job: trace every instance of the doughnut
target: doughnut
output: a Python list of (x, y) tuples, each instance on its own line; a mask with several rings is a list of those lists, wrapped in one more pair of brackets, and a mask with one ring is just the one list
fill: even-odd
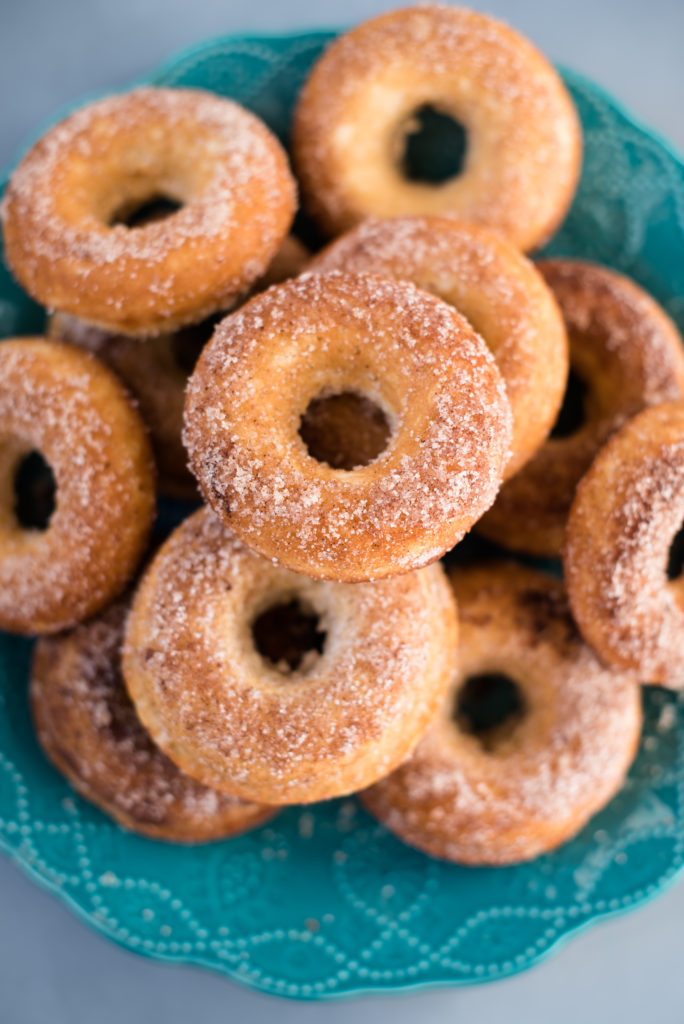
[[(290, 227), (295, 205), (295, 188), (283, 149), (264, 123), (234, 102), (200, 90), (145, 88), (91, 103), (52, 128), (30, 151), (11, 176), (1, 210), (7, 261), (21, 285), (38, 302), (114, 332), (135, 335), (167, 333), (230, 307), (244, 290), (263, 274)], [(162, 219), (147, 216), (141, 224), (131, 220), (136, 212), (161, 199), (175, 209)]]
[(339, 269), (359, 274), (372, 273), (411, 281), (457, 308), (485, 340), (494, 355), (508, 393), (513, 419), (511, 454), (504, 476), (509, 478), (539, 449), (555, 422), (564, 393), (568, 368), (567, 341), (561, 315), (550, 291), (532, 264), (501, 236), (487, 228), (438, 217), (406, 217), (382, 221), (369, 219), (329, 245), (310, 265), (311, 271)]
[(684, 689), (684, 578), (670, 560), (671, 546), (684, 521), (684, 400), (646, 409), (628, 423), (603, 448), (580, 483), (568, 519), (563, 561), (569, 598), (576, 621), (585, 638), (607, 664), (638, 673), (643, 681)]
[[(387, 217), (420, 214), (451, 216), (497, 229), (524, 251), (537, 247), (552, 235), (570, 205), (578, 181), (581, 159), (581, 130), (576, 110), (558, 74), (529, 41), (495, 19), (461, 8), (428, 4), (380, 15), (335, 40), (315, 65), (302, 90), (293, 117), (293, 155), (305, 202), (322, 229), (330, 235), (340, 234), (368, 216)], [(453, 119), (466, 131), (466, 148), (462, 169), (437, 182), (409, 173), (406, 137), (418, 129), (423, 115), (431, 111)]]
[[(155, 486), (152, 454), (142, 421), (116, 376), (93, 357), (73, 347), (39, 338), (4, 340), (0, 345), (0, 628), (19, 633), (50, 633), (66, 628), (99, 610), (123, 589), (144, 552), (155, 512)], [(55, 486), (54, 509), (44, 529), (24, 527), (17, 514), (16, 478), (28, 454), (38, 451), (52, 471)]]
[(452, 595), (439, 565), (384, 581), (353, 586), (314, 580), (278, 567), (252, 553), (205, 507), (186, 519), (167, 540), (148, 568), (134, 599), (123, 650), (123, 675), (140, 719), (161, 748), (184, 771), (206, 785), (262, 804), (307, 803), (353, 792), (391, 770), (410, 752), (436, 710), (456, 661), (456, 617)]
[(546, 260), (537, 265), (556, 297), (566, 323), (570, 349), (571, 376), (563, 411), (552, 434), (531, 461), (503, 487), (494, 505), (477, 526), (479, 532), (507, 548), (541, 556), (558, 557), (562, 548), (566, 522), (577, 484), (611, 434), (645, 407), (684, 396), (684, 350), (679, 332), (662, 308), (633, 281), (605, 267), (576, 260)]
[[(220, 316), (214, 315), (197, 324), (190, 325), (170, 334), (163, 334), (144, 339), (110, 333), (64, 313), (54, 313), (49, 322), (49, 334), (92, 352), (118, 374), (136, 399), (143, 417), (150, 431), (159, 477), (159, 490), (167, 496), (193, 500), (197, 495), (196, 482), (187, 465), (187, 456), (181, 440), (185, 386), (201, 350), (211, 336)], [(257, 284), (260, 289), (298, 273), (308, 259), (308, 252), (299, 241), (288, 235), (264, 276)]]
[(539, 572), (513, 564), (493, 563), (482, 567), (473, 566), (449, 573), (459, 608), (459, 666), (438, 713), (411, 756), (396, 771), (360, 795), (365, 807), (405, 842), (436, 857), (468, 865), (505, 865), (529, 860), (558, 846), (574, 835), (619, 789), (637, 749), (642, 721), (639, 688), (632, 673), (616, 673), (604, 668), (581, 638), (571, 618), (561, 583)]
[(149, 837), (177, 842), (197, 843), (231, 836), (257, 826), (272, 816), (274, 809), (235, 798), (205, 787), (180, 771), (152, 742), (136, 716), (120, 674), (120, 651), (128, 602), (122, 599), (109, 607), (104, 613), (69, 632), (39, 640), (34, 651), (30, 685), (31, 704), (37, 737), (48, 758), (83, 797), (98, 806), (125, 828)]
[[(201, 355), (186, 392), (184, 441), (203, 494), (218, 516), (254, 551), (293, 570), (318, 578), (352, 582), (382, 578), (430, 563), (455, 544), (494, 500), (510, 450), (510, 407), (492, 354), (462, 316), (450, 306), (409, 283), (333, 271), (327, 274), (306, 274), (268, 290), (222, 321)], [(390, 427), (389, 445), (373, 462), (352, 470), (336, 469), (311, 457), (297, 429), (310, 403), (342, 393), (358, 394), (382, 411)]]

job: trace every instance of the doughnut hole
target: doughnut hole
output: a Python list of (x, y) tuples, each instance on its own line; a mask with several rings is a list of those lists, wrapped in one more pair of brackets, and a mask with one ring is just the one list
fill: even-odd
[(410, 181), (438, 185), (457, 177), (463, 170), (466, 159), (468, 141), (466, 131), (462, 124), (446, 112), (431, 104), (425, 104), (416, 110), (403, 127), (402, 141), (403, 150), (399, 157), (399, 165), (405, 178)]
[(131, 229), (142, 227), (148, 224), (166, 219), (180, 210), (183, 204), (177, 200), (169, 196), (161, 194), (156, 194), (144, 199), (129, 199), (116, 208), (109, 220), (110, 227), (117, 224), (123, 225)]
[[(89, 214), (108, 227), (125, 227), (131, 230), (151, 230), (180, 213), (200, 194), (207, 179), (195, 155), (181, 151), (183, 132), (178, 138), (170, 139), (167, 146), (153, 147), (145, 154), (145, 166), (140, 165), (140, 140), (122, 137), (121, 146), (113, 150), (100, 152), (87, 169), (72, 168), (70, 175), (74, 203), (80, 206), (82, 214)], [(198, 140), (197, 144), (199, 153), (204, 140)], [(86, 180), (87, 190), (83, 186), (83, 176)]]
[(680, 579), (684, 570), (684, 523), (673, 537), (670, 545), (668, 553), (666, 572), (668, 580), (672, 582)]
[(390, 424), (384, 410), (368, 397), (356, 392), (344, 391), (339, 393), (318, 395), (310, 401), (300, 421), (299, 434), (311, 457), (336, 469), (349, 471), (368, 465), (377, 459), (387, 447), (391, 434)]
[[(181, 131), (177, 138), (170, 138), (165, 145), (152, 144), (145, 154), (141, 154), (142, 140), (122, 135), (121, 145), (100, 151), (88, 168), (82, 171), (72, 167), (74, 196), (75, 202), (84, 201), (90, 214), (109, 227), (123, 226), (133, 230), (154, 229), (155, 225), (174, 217), (196, 198), (201, 191), (206, 177), (196, 156), (180, 149), (183, 144)], [(81, 172), (86, 176), (87, 190), (82, 187)], [(204, 140), (197, 139), (198, 153)]]
[(670, 521), (668, 531), (662, 530), (662, 536), (663, 544), (661, 548), (661, 556), (664, 560), (666, 587), (679, 609), (680, 613), (684, 613), (684, 522), (681, 517), (682, 511), (680, 504), (679, 509), (672, 508), (672, 517)]
[(297, 597), (282, 599), (259, 613), (252, 623), (251, 629), (254, 644), (258, 654), (281, 674), (305, 673), (313, 667), (323, 650), (327, 635), (321, 624), (320, 616), (306, 603)]
[(506, 741), (510, 740), (526, 713), (526, 703), (520, 686), (506, 674), (493, 672), (474, 675), (465, 678), (456, 695), (452, 713), (454, 723), (461, 732), (473, 737), (486, 753), (495, 753)]
[(21, 529), (43, 531), (47, 529), (56, 507), (56, 481), (51, 468), (39, 452), (33, 449), (18, 460), (14, 473), (13, 484), (13, 513)]
[(567, 384), (562, 404), (555, 423), (550, 433), (550, 438), (559, 439), (566, 438), (576, 433), (584, 424), (586, 420), (586, 405), (588, 389), (584, 379), (571, 367), (569, 371)]

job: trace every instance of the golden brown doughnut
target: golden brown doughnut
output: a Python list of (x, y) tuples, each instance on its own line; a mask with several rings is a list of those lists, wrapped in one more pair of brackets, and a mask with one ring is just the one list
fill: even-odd
[[(465, 9), (435, 4), (426, 4), (385, 14), (364, 23), (334, 41), (316, 63), (300, 94), (293, 121), (293, 150), (296, 168), (309, 209), (327, 233), (338, 234), (369, 216), (440, 215), (485, 224), (502, 232), (523, 251), (539, 246), (553, 233), (569, 206), (577, 184), (581, 158), (581, 132), (576, 110), (558, 74), (529, 41), (495, 19)], [(425, 107), (451, 116), (467, 130), (467, 145), (463, 171), (438, 184), (409, 180), (401, 167), (406, 140)]]
[(684, 522), (684, 401), (652, 406), (626, 424), (603, 448), (580, 483), (568, 519), (564, 557), (564, 568), (572, 611), (585, 638), (608, 664), (638, 672), (644, 681), (684, 689), (684, 579), (680, 576), (668, 581), (668, 561), (671, 544)]
[[(187, 465), (187, 456), (181, 440), (185, 389), (188, 377), (202, 349), (211, 336), (220, 316), (215, 315), (197, 324), (189, 325), (175, 332), (142, 339), (108, 332), (69, 315), (57, 312), (51, 316), (49, 322), (49, 335), (91, 351), (118, 374), (136, 399), (143, 417), (150, 431), (159, 477), (160, 492), (168, 496), (190, 499), (197, 497), (197, 484)], [(259, 290), (298, 273), (308, 260), (308, 252), (297, 239), (288, 235), (264, 276), (257, 284)]]
[[(353, 586), (315, 581), (275, 566), (248, 551), (206, 507), (193, 514), (168, 539), (150, 565), (137, 592), (129, 620), (123, 654), (123, 674), (140, 719), (163, 750), (182, 769), (206, 785), (252, 800), (274, 804), (315, 801), (352, 792), (385, 774), (408, 754), (435, 712), (455, 663), (456, 625), (454, 602), (440, 565), (377, 583)], [(297, 650), (297, 631), (309, 639)]]
[[(681, 338), (674, 324), (653, 298), (631, 280), (605, 267), (585, 262), (559, 259), (542, 261), (537, 266), (554, 293), (567, 324), (571, 369), (586, 390), (581, 421), (570, 433), (550, 437), (535, 456), (501, 491), (494, 505), (477, 526), (480, 533), (506, 547), (543, 556), (560, 556), (567, 517), (577, 484), (608, 437), (643, 408), (684, 396), (684, 351)], [(567, 396), (573, 398), (572, 381)]]
[(382, 221), (369, 219), (341, 237), (316, 256), (308, 268), (314, 271), (338, 269), (360, 274), (371, 273), (408, 280), (455, 306), (481, 335), (493, 353), (507, 389), (513, 420), (511, 455), (504, 477), (509, 478), (532, 456), (546, 438), (557, 417), (565, 389), (568, 364), (567, 341), (561, 315), (551, 293), (533, 265), (504, 238), (489, 229), (439, 217), (405, 217)]
[[(143, 553), (155, 513), (154, 469), (151, 450), (142, 420), (116, 376), (92, 356), (70, 346), (37, 338), (5, 340), (0, 345), (0, 628), (20, 633), (56, 632), (96, 612), (120, 592), (134, 572)], [(25, 456), (38, 450), (52, 470), (56, 486), (54, 511), (45, 530), (23, 528), (15, 512), (15, 476)]]
[[(26, 156), (11, 177), (1, 209), (7, 260), (20, 283), (38, 302), (115, 332), (138, 335), (169, 332), (231, 306), (240, 294), (264, 272), (289, 229), (295, 206), (295, 187), (282, 146), (260, 120), (234, 102), (201, 90), (145, 88), (91, 103), (48, 131)], [(160, 197), (181, 205), (172, 215), (129, 228), (125, 221), (135, 209)]]
[(125, 828), (150, 837), (178, 842), (198, 843), (235, 835), (258, 825), (272, 816), (275, 808), (249, 803), (205, 787), (180, 771), (154, 744), (139, 722), (126, 691), (120, 671), (120, 653), (128, 601), (118, 601), (99, 616), (60, 636), (41, 638), (34, 651), (30, 687), (31, 704), (37, 736), (49, 759), (83, 797), (95, 804)]
[[(501, 378), (488, 348), (457, 311), (409, 283), (336, 272), (304, 275), (268, 290), (222, 321), (198, 362), (187, 388), (184, 442), (204, 496), (215, 511), (252, 549), (288, 568), (320, 578), (351, 582), (381, 578), (425, 565), (454, 545), (494, 500), (509, 452), (510, 410)], [(297, 430), (311, 401), (349, 391), (371, 400), (385, 415), (392, 432), (388, 446), (372, 463), (350, 471), (338, 470), (310, 456)]]
[[(571, 618), (561, 583), (545, 575), (510, 563), (452, 571), (450, 576), (460, 610), (459, 667), (438, 714), (412, 755), (394, 772), (361, 795), (365, 806), (404, 841), (435, 856), (465, 864), (502, 865), (528, 860), (554, 848), (575, 834), (619, 789), (637, 749), (642, 719), (639, 688), (632, 674), (612, 672), (603, 667), (580, 636)], [(498, 693), (501, 711), (506, 708), (514, 713), (497, 724), (486, 718)]]

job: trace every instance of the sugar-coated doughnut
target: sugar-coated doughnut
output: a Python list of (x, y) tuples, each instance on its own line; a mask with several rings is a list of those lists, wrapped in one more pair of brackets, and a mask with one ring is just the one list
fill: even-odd
[(311, 271), (339, 269), (361, 274), (370, 273), (408, 280), (455, 306), (481, 335), (493, 353), (505, 384), (513, 418), (513, 437), (505, 477), (510, 477), (532, 456), (546, 438), (557, 417), (565, 389), (568, 367), (567, 341), (561, 316), (552, 294), (535, 268), (511, 243), (488, 228), (436, 217), (403, 217), (384, 221), (369, 219), (336, 240), (312, 260)]
[[(153, 334), (171, 331), (229, 307), (265, 270), (289, 229), (295, 206), (295, 188), (284, 151), (273, 134), (259, 119), (232, 101), (201, 90), (144, 88), (89, 104), (51, 129), (30, 151), (12, 174), (1, 209), (7, 260), (22, 286), (39, 302), (105, 328), (126, 334)], [(170, 216), (131, 227), (123, 222), (134, 210), (160, 197), (180, 205)]]
[[(531, 461), (502, 488), (493, 507), (478, 525), (478, 532), (508, 548), (542, 556), (559, 556), (562, 547), (566, 521), (578, 482), (610, 435), (645, 407), (684, 397), (684, 346), (675, 325), (657, 302), (633, 281), (609, 269), (588, 262), (558, 259), (539, 262), (538, 267), (557, 298), (567, 326), (572, 373), (586, 393), (580, 401), (576, 395), (575, 421), (554, 432)], [(572, 382), (567, 397), (572, 398)]]
[[(249, 547), (286, 567), (316, 577), (350, 582), (385, 577), (430, 563), (455, 544), (494, 500), (510, 450), (510, 409), (501, 378), (487, 346), (456, 310), (410, 283), (334, 272), (306, 275), (272, 288), (222, 321), (199, 360), (187, 388), (184, 438), (192, 467), (209, 505)], [(349, 472), (312, 458), (299, 435), (300, 422), (312, 400), (350, 391), (370, 400), (384, 412), (392, 432), (387, 447), (373, 462)]]
[[(128, 624), (122, 664), (124, 677), (140, 719), (166, 754), (187, 773), (210, 786), (248, 799), (272, 804), (315, 801), (352, 792), (382, 776), (408, 755), (434, 713), (455, 665), (456, 621), (453, 598), (440, 565), (377, 583), (353, 586), (315, 581), (275, 566), (249, 551), (204, 507), (178, 527), (153, 560), (137, 592)], [(296, 630), (283, 625), (283, 650), (273, 646), (278, 639), (277, 610), (286, 615), (293, 610), (312, 619), (311, 639), (299, 659), (290, 657), (286, 648), (297, 640)], [(268, 654), (256, 644), (261, 622)]]
[[(169, 496), (190, 499), (197, 496), (196, 482), (187, 465), (187, 456), (181, 440), (185, 389), (188, 377), (202, 349), (211, 336), (218, 321), (217, 315), (167, 334), (141, 339), (105, 331), (67, 314), (57, 312), (49, 318), (49, 336), (69, 342), (94, 353), (118, 374), (136, 399), (151, 436), (159, 477), (159, 486), (162, 493)], [(288, 235), (266, 272), (255, 287), (261, 289), (299, 273), (309, 258), (308, 250), (296, 239)]]
[[(303, 88), (294, 114), (293, 153), (305, 201), (325, 231), (336, 235), (369, 216), (385, 217), (418, 214), (447, 215), (497, 228), (523, 251), (541, 245), (560, 223), (572, 199), (580, 171), (581, 135), (577, 112), (558, 74), (529, 41), (495, 19), (462, 8), (428, 4), (380, 15), (334, 40), (316, 64)], [(408, 179), (402, 164), (407, 135), (426, 106), (452, 117), (465, 129), (468, 142), (462, 172), (437, 184)]]
[[(73, 347), (39, 338), (20, 338), (0, 343), (0, 628), (20, 633), (55, 632), (93, 614), (118, 594), (134, 572), (144, 550), (155, 513), (155, 486), (152, 453), (142, 420), (116, 376), (93, 357)], [(45, 529), (24, 528), (16, 515), (15, 476), (25, 457), (38, 450), (52, 471), (56, 487), (54, 510)]]
[(41, 638), (34, 649), (30, 687), (31, 703), (37, 738), (50, 760), (84, 798), (92, 802), (129, 830), (154, 838), (177, 842), (198, 843), (235, 835), (262, 823), (273, 815), (274, 808), (243, 801), (203, 786), (180, 771), (154, 744), (138, 720), (120, 674), (120, 653), (128, 600), (115, 603), (97, 617), (60, 636)]
[[(440, 858), (470, 865), (502, 865), (528, 860), (552, 849), (571, 837), (618, 791), (636, 751), (642, 720), (639, 687), (632, 673), (616, 673), (604, 668), (574, 627), (561, 582), (513, 563), (453, 570), (450, 575), (460, 610), (459, 666), (439, 713), (412, 755), (393, 773), (362, 794), (363, 804), (405, 842)], [(516, 684), (520, 705), (507, 705), (515, 713), (497, 725), (480, 717), (504, 678)]]
[(668, 580), (668, 564), (671, 546), (684, 521), (684, 400), (649, 408), (626, 424), (603, 448), (580, 483), (568, 519), (564, 556), (564, 568), (572, 611), (585, 638), (608, 664), (638, 672), (643, 681), (684, 689), (684, 580), (680, 575)]

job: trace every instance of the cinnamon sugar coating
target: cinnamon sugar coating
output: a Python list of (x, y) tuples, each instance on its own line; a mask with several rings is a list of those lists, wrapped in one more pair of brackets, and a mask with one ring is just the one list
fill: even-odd
[(684, 581), (681, 576), (669, 581), (667, 571), (670, 547), (684, 520), (684, 400), (649, 408), (626, 424), (603, 448), (580, 483), (568, 519), (564, 556), (564, 568), (572, 611), (585, 638), (607, 664), (638, 672), (644, 682), (658, 683), (677, 689), (684, 688)]
[(408, 280), (443, 299), (463, 314), (492, 350), (507, 391), (513, 418), (511, 453), (504, 478), (512, 476), (534, 454), (546, 438), (558, 414), (566, 384), (568, 363), (567, 342), (562, 318), (550, 290), (534, 266), (503, 237), (487, 228), (438, 217), (402, 217), (383, 221), (369, 219), (334, 241), (308, 265), (313, 272), (339, 269), (358, 274), (368, 273)]
[[(315, 65), (300, 94), (293, 124), (293, 153), (305, 201), (325, 232), (336, 235), (366, 218), (426, 214), (451, 216), (497, 228), (523, 251), (539, 246), (554, 232), (570, 204), (578, 180), (581, 157), (581, 130), (576, 110), (557, 72), (528, 40), (495, 19), (461, 8), (436, 4), (426, 4), (380, 15), (335, 39)], [(401, 158), (407, 133), (414, 128), (416, 114), (426, 105), (453, 117), (467, 132), (467, 150), (461, 173), (438, 184), (409, 180), (402, 171)]]
[(494, 506), (478, 525), (478, 531), (506, 547), (543, 556), (559, 556), (562, 548), (565, 526), (577, 484), (602, 446), (614, 432), (645, 407), (684, 397), (684, 344), (674, 324), (657, 302), (633, 281), (614, 271), (582, 260), (543, 260), (537, 265), (559, 303), (567, 327), (571, 367), (586, 387), (581, 424), (567, 436), (550, 437), (531, 461), (501, 489)]
[[(453, 546), (494, 501), (509, 453), (510, 407), (492, 354), (461, 315), (445, 303), (406, 282), (334, 272), (304, 275), (259, 295), (221, 323), (200, 359), (187, 388), (184, 440), (201, 489), (213, 509), (253, 550), (291, 569), (319, 578), (358, 581), (385, 577), (428, 564)], [(313, 398), (352, 391), (361, 394), (383, 410), (392, 430), (388, 446), (372, 463), (350, 471), (338, 470), (310, 456), (298, 432), (301, 418)]]
[[(119, 593), (135, 571), (143, 553), (155, 513), (155, 484), (152, 454), (143, 423), (118, 378), (92, 356), (70, 346), (37, 338), (5, 340), (0, 345), (0, 628), (20, 633), (53, 632), (70, 626), (97, 611)], [(37, 449), (51, 469), (56, 483), (55, 509), (45, 530), (23, 528), (15, 513), (15, 474), (24, 457)]]
[[(463, 864), (504, 865), (532, 859), (572, 837), (618, 790), (637, 750), (642, 720), (639, 687), (632, 673), (615, 673), (604, 667), (583, 641), (572, 620), (562, 585), (550, 577), (511, 563), (451, 571), (450, 577), (459, 606), (459, 666), (438, 714), (412, 755), (394, 772), (361, 795), (365, 806), (404, 841), (433, 855)], [(524, 703), (521, 717), (507, 730), (504, 722), (489, 748), (455, 721), (452, 713), (461, 687), (469, 677), (490, 673), (503, 674), (516, 682)]]
[[(151, 334), (167, 332), (229, 307), (264, 272), (289, 229), (295, 207), (295, 187), (282, 146), (260, 120), (234, 102), (200, 90), (145, 88), (91, 103), (49, 130), (25, 157), (11, 177), (1, 209), (7, 261), (23, 287), (39, 302), (120, 334)], [(115, 222), (121, 210), (132, 209), (160, 195), (181, 204), (173, 215), (134, 228)]]
[[(171, 536), (153, 560), (137, 592), (128, 624), (122, 663), (125, 681), (141, 720), (160, 747), (182, 769), (205, 784), (249, 799), (272, 804), (315, 801), (352, 792), (386, 774), (410, 752), (435, 711), (455, 665), (456, 619), (453, 598), (439, 565), (385, 581), (354, 586), (316, 581), (274, 566), (248, 551), (206, 507), (188, 518)], [(251, 625), (266, 610), (295, 601), (316, 616), (326, 639), (319, 654), (312, 650), (291, 673), (258, 654)]]
[(39, 640), (34, 653), (30, 687), (32, 710), (37, 736), (47, 756), (84, 798), (92, 802), (129, 830), (157, 839), (177, 842), (196, 843), (228, 837), (259, 825), (274, 814), (274, 808), (246, 802), (208, 788), (185, 775), (156, 747), (138, 720), (120, 674), (120, 652), (128, 603), (127, 599), (110, 606), (104, 613), (67, 633)]

